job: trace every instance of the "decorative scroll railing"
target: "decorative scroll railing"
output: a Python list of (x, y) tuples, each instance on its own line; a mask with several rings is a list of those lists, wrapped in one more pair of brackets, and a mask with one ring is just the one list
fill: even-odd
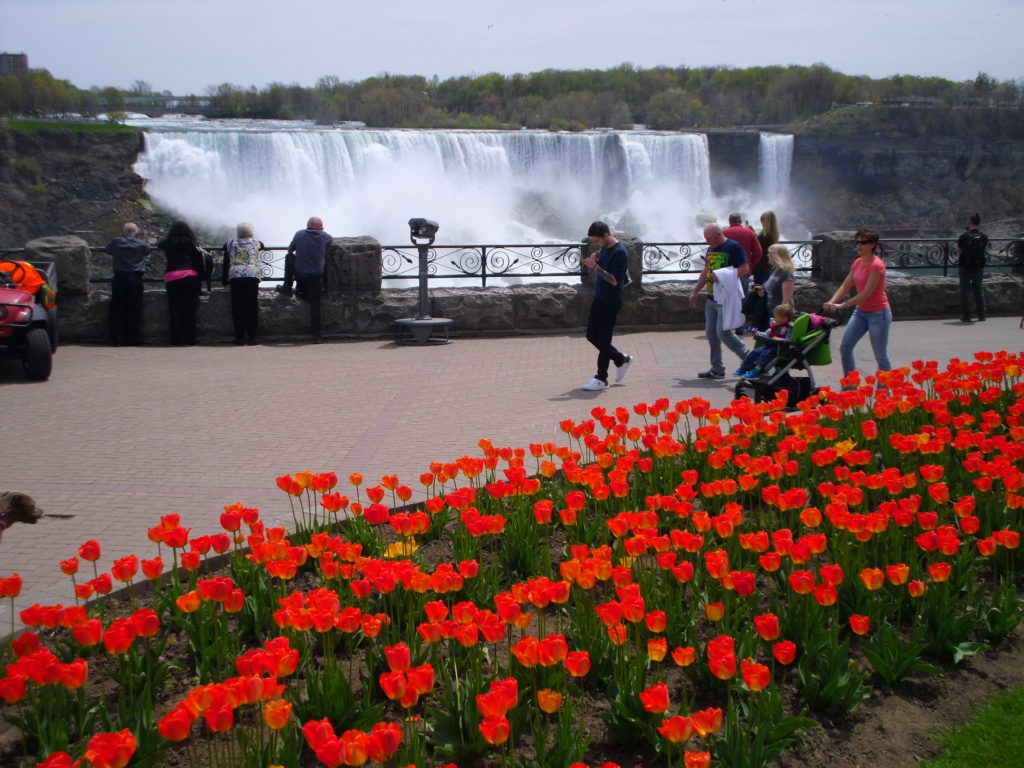
[[(529, 278), (547, 278), (559, 281), (571, 281), (580, 274), (585, 245), (581, 243), (555, 243), (549, 244), (499, 245), (432, 245), (428, 252), (428, 279), (458, 284), (469, 281), (485, 287), (498, 281), (515, 282)], [(948, 275), (956, 270), (958, 257), (955, 238), (915, 238), (911, 239), (886, 239), (881, 241), (881, 254), (888, 268), (899, 271)], [(645, 278), (654, 280), (698, 274), (703, 267), (707, 246), (704, 242), (679, 242), (675, 243), (644, 243), (642, 253), (642, 271)], [(418, 251), (414, 245), (381, 245), (382, 279), (389, 282), (411, 281), (418, 277)], [(989, 245), (988, 268), (1007, 271), (1024, 267), (1024, 239), (992, 238)], [(285, 246), (266, 247), (260, 254), (262, 280), (269, 282), (281, 282), (283, 273)], [(816, 240), (785, 241), (799, 272), (811, 272), (816, 268), (812, 258)], [(110, 282), (110, 259), (101, 248), (93, 248), (93, 282)], [(146, 280), (155, 282), (163, 279), (159, 269), (161, 258), (153, 258)], [(220, 280), (220, 250), (210, 248), (216, 261), (213, 280)], [(2, 252), (16, 258), (21, 249), (6, 249)]]
[[(580, 243), (535, 245), (432, 245), (428, 251), (428, 274), (430, 278), (452, 280), (463, 279), (480, 280), (482, 286), (496, 279), (549, 277), (564, 280), (580, 274), (584, 246)], [(382, 246), (382, 280), (408, 280), (418, 278), (418, 251), (416, 246)]]
[[(888, 268), (901, 271), (939, 271), (944, 276), (957, 269), (959, 256), (956, 239), (934, 239), (921, 238), (915, 239), (884, 240), (880, 241), (882, 258)], [(1024, 265), (1024, 241), (1016, 239), (998, 239), (990, 238), (987, 254), (987, 267), (1004, 270), (1009, 270)]]
[[(653, 276), (698, 273), (703, 269), (708, 247), (706, 243), (645, 243), (642, 252), (643, 274)], [(813, 248), (818, 241), (783, 241), (789, 250), (794, 264), (799, 271), (811, 271)]]

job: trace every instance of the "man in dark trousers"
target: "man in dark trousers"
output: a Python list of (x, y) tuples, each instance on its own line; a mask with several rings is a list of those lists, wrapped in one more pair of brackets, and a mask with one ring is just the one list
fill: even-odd
[(628, 256), (625, 246), (611, 234), (608, 225), (601, 221), (594, 221), (588, 231), (588, 237), (593, 247), (598, 249), (582, 260), (582, 264), (595, 272), (595, 288), (587, 326), (586, 339), (598, 349), (597, 371), (594, 377), (582, 387), (589, 391), (598, 391), (608, 388), (609, 361), (616, 365), (615, 381), (620, 382), (625, 376), (632, 361), (631, 356), (621, 352), (612, 345), (612, 336), (617, 315), (621, 307), (623, 290), (627, 282)]
[(105, 247), (104, 251), (112, 256), (113, 275), (109, 308), (110, 337), (113, 346), (142, 345), (141, 329), (143, 297), (143, 280), (151, 245), (138, 238), (139, 228), (133, 222), (126, 222), (122, 229), (123, 236), (112, 239)]
[(324, 231), (324, 225), (320, 217), (312, 217), (308, 220), (306, 228), (295, 233), (286, 253), (285, 264), (284, 284), (280, 291), (287, 294), (291, 294), (293, 281), (296, 285), (298, 296), (310, 304), (310, 320), (313, 339), (315, 343), (320, 343), (322, 339), (321, 307), (327, 246), (332, 237)]
[(967, 229), (958, 237), (957, 246), (959, 257), (959, 264), (958, 268), (960, 287), (961, 322), (971, 322), (970, 297), (973, 295), (979, 321), (986, 321), (986, 309), (983, 284), (983, 279), (988, 243), (988, 238), (980, 229), (980, 215), (976, 213), (970, 217)]

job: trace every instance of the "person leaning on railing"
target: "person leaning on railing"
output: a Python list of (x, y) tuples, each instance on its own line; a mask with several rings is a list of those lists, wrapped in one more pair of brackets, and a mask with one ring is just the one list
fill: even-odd
[(258, 322), (258, 293), (260, 278), (260, 253), (264, 248), (263, 243), (255, 239), (252, 224), (244, 222), (236, 226), (236, 237), (223, 245), (222, 284), (230, 287), (232, 317), (234, 333), (234, 343), (239, 346), (247, 342), (252, 345), (257, 344)]

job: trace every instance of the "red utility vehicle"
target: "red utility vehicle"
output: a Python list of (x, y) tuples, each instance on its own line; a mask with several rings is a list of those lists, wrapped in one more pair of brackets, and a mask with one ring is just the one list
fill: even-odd
[(56, 265), (50, 262), (36, 262), (31, 264), (16, 261), (0, 260), (0, 356), (21, 358), (27, 378), (41, 382), (49, 378), (52, 368), (52, 356), (58, 345), (57, 314), (55, 303)]

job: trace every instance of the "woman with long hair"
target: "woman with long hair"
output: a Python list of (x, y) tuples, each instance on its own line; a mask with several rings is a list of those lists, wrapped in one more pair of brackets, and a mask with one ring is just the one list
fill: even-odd
[(794, 279), (796, 268), (792, 261), (789, 249), (784, 245), (777, 243), (770, 246), (767, 250), (767, 260), (771, 267), (771, 271), (764, 285), (767, 297), (767, 308), (769, 313), (781, 304), (788, 304), (794, 307)]
[(156, 246), (165, 253), (166, 261), (164, 279), (168, 302), (171, 345), (176, 346), (193, 346), (196, 342), (196, 315), (201, 286), (200, 273), (203, 269), (203, 256), (194, 233), (185, 221), (176, 221), (170, 228), (166, 237)]
[[(760, 215), (761, 228), (757, 234), (758, 240), (766, 257), (771, 246), (779, 242), (781, 238), (777, 218), (773, 211), (767, 210)], [(763, 258), (758, 264), (753, 274), (755, 283), (762, 284), (767, 280), (772, 270), (767, 258)]]
[[(849, 375), (856, 367), (853, 351), (856, 345), (864, 335), (868, 334), (879, 372), (892, 369), (887, 349), (892, 316), (885, 289), (886, 269), (884, 262), (877, 254), (879, 235), (875, 230), (861, 229), (855, 233), (855, 245), (857, 256), (848, 275), (829, 301), (825, 303), (824, 310), (830, 313), (854, 307), (841, 343), (841, 354), (844, 377)], [(855, 288), (855, 294), (844, 302), (840, 300)]]

